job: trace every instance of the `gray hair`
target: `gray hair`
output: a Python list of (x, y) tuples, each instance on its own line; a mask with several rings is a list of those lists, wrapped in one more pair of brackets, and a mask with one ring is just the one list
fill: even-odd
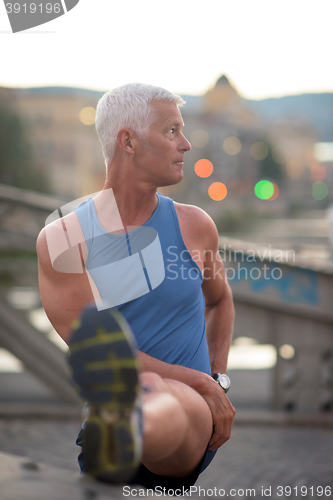
[(129, 83), (107, 92), (98, 102), (96, 116), (96, 129), (101, 145), (107, 167), (114, 157), (117, 141), (117, 134), (120, 129), (126, 127), (136, 132), (139, 136), (143, 137), (156, 118), (156, 112), (151, 104), (154, 101), (165, 100), (163, 101), (175, 102), (179, 107), (186, 103), (181, 97), (170, 92), (160, 87), (145, 84), (135, 83)]

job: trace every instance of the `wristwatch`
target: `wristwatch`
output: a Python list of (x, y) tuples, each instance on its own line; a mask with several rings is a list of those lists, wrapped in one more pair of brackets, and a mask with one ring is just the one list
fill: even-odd
[(227, 393), (230, 387), (231, 383), (229, 378), (226, 374), (222, 373), (213, 373), (212, 376), (217, 383), (221, 386), (225, 393)]

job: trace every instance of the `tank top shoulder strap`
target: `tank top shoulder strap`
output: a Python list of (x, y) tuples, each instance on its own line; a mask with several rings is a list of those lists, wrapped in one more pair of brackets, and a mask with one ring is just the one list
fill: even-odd
[(156, 228), (160, 232), (162, 229), (162, 234), (167, 238), (171, 237), (177, 240), (181, 249), (187, 250), (181, 232), (177, 212), (173, 200), (170, 198), (162, 195), (158, 193), (159, 204), (152, 216), (146, 224)]
[(77, 208), (74, 209), (79, 221), (88, 247), (88, 252), (90, 253), (94, 236), (95, 236), (96, 226), (95, 220), (96, 218), (96, 214), (93, 199), (89, 197), (89, 199), (80, 204)]

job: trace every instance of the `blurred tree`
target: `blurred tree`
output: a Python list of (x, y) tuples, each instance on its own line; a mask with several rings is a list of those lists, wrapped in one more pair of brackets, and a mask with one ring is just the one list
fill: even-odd
[(23, 189), (45, 192), (50, 192), (46, 176), (38, 167), (34, 161), (33, 149), (28, 137), (28, 131), (22, 119), (8, 103), (2, 98), (0, 101), (0, 183), (9, 185)]
[(268, 148), (268, 154), (263, 160), (259, 160), (258, 163), (259, 168), (258, 177), (260, 179), (267, 179), (273, 181), (278, 181), (283, 182), (285, 178), (285, 170), (282, 165), (276, 162), (272, 155), (272, 149), (269, 143), (266, 140), (265, 142)]

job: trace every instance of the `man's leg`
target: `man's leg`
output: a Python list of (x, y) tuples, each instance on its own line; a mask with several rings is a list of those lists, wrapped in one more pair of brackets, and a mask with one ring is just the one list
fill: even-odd
[(83, 430), (83, 447), (85, 470), (95, 476), (113, 482), (127, 482), (139, 464), (140, 441), (143, 436), (143, 451), (141, 460), (148, 470), (158, 475), (178, 477), (184, 477), (194, 471), (203, 456), (212, 433), (212, 418), (208, 406), (201, 396), (185, 384), (169, 379), (163, 379), (154, 373), (145, 373), (141, 375), (141, 384), (150, 388), (150, 392), (144, 392), (139, 396), (142, 401), (143, 429), (140, 425), (136, 408), (140, 389), (138, 381), (138, 362), (136, 358), (132, 335), (127, 324), (119, 313), (99, 312), (94, 308), (89, 308), (83, 312), (81, 319), (77, 321), (70, 341), (72, 376), (79, 388), (81, 396), (88, 401), (90, 411)]
[(183, 477), (192, 473), (198, 465), (204, 454), (212, 434), (212, 419), (211, 412), (206, 402), (198, 393), (188, 386), (180, 382), (169, 379), (163, 379), (155, 373), (143, 373), (140, 378), (143, 385), (151, 387), (151, 392), (143, 396), (143, 404), (144, 426), (142, 463), (152, 472), (159, 475), (175, 477)]

